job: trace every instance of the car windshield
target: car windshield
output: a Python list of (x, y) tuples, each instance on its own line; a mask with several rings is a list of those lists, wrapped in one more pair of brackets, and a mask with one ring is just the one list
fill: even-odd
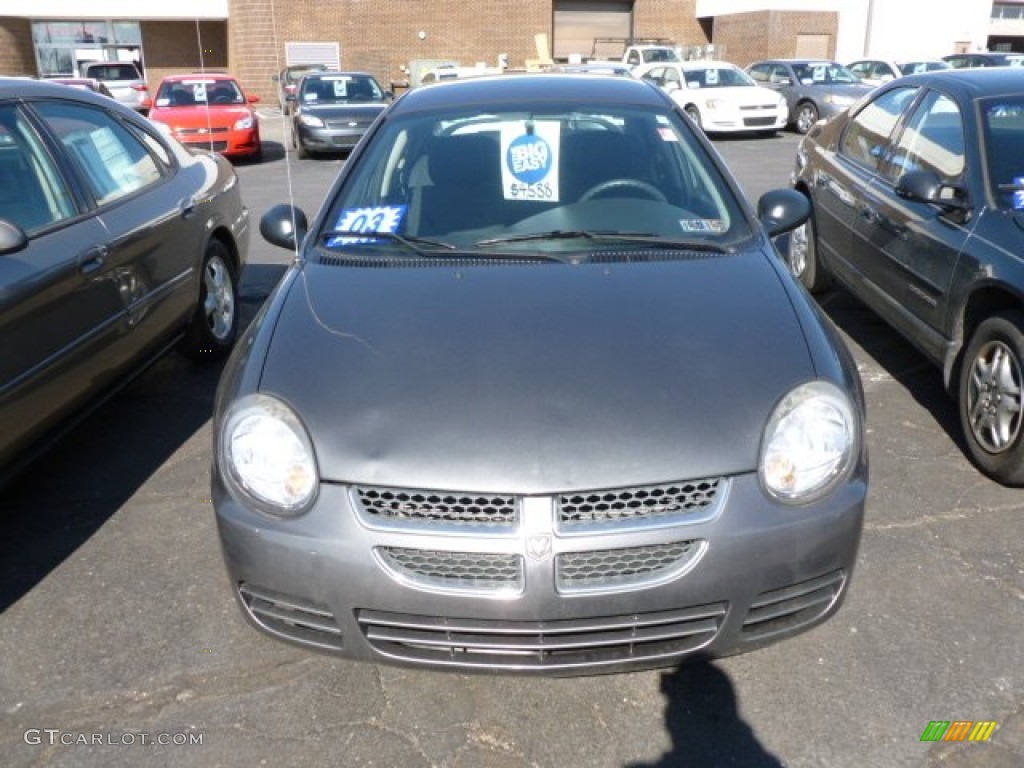
[(332, 74), (326, 75), (307, 76), (300, 85), (300, 102), (305, 105), (381, 101), (384, 97), (383, 91), (373, 77), (367, 75), (351, 74)]
[(794, 72), (799, 82), (804, 85), (821, 85), (855, 83), (861, 83), (860, 79), (846, 68), (836, 62), (822, 61), (793, 64)]
[[(426, 250), (449, 256), (453, 248), (480, 254), (511, 251), (555, 252), (586, 249), (624, 249), (725, 247), (752, 233), (741, 207), (683, 116), (675, 112), (614, 106), (546, 103), (503, 105), (500, 111), (481, 111), (472, 107), (442, 115), (411, 112), (385, 121), (345, 179), (325, 218), (319, 241), (328, 250), (354, 249), (411, 255)], [(372, 238), (372, 232), (402, 235)]]
[(185, 107), (201, 105), (229, 105), (245, 103), (244, 95), (236, 82), (231, 80), (219, 80), (200, 78), (190, 78), (184, 80), (164, 83), (160, 86), (155, 102), (156, 107)]
[(757, 86), (756, 82), (746, 73), (734, 67), (717, 66), (698, 69), (691, 69), (683, 70), (688, 88), (746, 87)]
[(1001, 208), (1024, 211), (1024, 95), (1013, 95), (982, 101), (981, 106), (989, 180), (993, 196)]

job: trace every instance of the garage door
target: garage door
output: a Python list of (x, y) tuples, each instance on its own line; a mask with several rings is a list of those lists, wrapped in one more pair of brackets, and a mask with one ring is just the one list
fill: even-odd
[[(589, 58), (596, 38), (629, 38), (632, 34), (632, 3), (619, 0), (604, 2), (600, 0), (554, 0), (554, 32), (553, 55), (556, 61), (566, 61), (574, 54)], [(603, 56), (611, 53), (611, 48), (604, 46), (598, 53)]]

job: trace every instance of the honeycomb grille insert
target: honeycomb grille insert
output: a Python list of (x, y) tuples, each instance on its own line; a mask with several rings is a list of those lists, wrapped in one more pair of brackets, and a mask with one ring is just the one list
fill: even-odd
[(559, 591), (564, 592), (580, 589), (610, 588), (642, 585), (671, 577), (680, 572), (698, 556), (702, 550), (701, 541), (682, 541), (664, 544), (605, 550), (560, 553), (556, 559), (556, 581)]
[(379, 547), (374, 550), (378, 557), (393, 573), (401, 578), (429, 588), (481, 591), (520, 591), (524, 581), (522, 557), (516, 554), (498, 553), (478, 553), (442, 551), (392, 547)]
[(558, 521), (564, 525), (638, 520), (692, 513), (707, 509), (714, 503), (722, 483), (722, 478), (713, 478), (678, 483), (606, 490), (562, 495), (558, 497)]
[(363, 509), (367, 514), (381, 520), (430, 524), (442, 522), (463, 525), (500, 526), (515, 526), (518, 520), (516, 500), (514, 495), (490, 495), (452, 492), (362, 487), (356, 490)]

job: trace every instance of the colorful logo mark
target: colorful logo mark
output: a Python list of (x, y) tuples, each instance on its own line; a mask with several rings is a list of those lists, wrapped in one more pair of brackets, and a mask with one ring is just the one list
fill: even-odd
[(921, 742), (952, 741), (972, 741), (981, 742), (988, 741), (997, 725), (996, 721), (930, 721), (921, 737)]

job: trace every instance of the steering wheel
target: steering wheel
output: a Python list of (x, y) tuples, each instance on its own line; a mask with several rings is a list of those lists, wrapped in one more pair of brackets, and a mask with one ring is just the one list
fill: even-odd
[(579, 201), (581, 202), (590, 200), (610, 190), (618, 188), (631, 188), (642, 192), (647, 196), (659, 202), (667, 202), (667, 198), (661, 190), (649, 183), (638, 179), (622, 178), (615, 178), (598, 183), (587, 190), (580, 196)]

